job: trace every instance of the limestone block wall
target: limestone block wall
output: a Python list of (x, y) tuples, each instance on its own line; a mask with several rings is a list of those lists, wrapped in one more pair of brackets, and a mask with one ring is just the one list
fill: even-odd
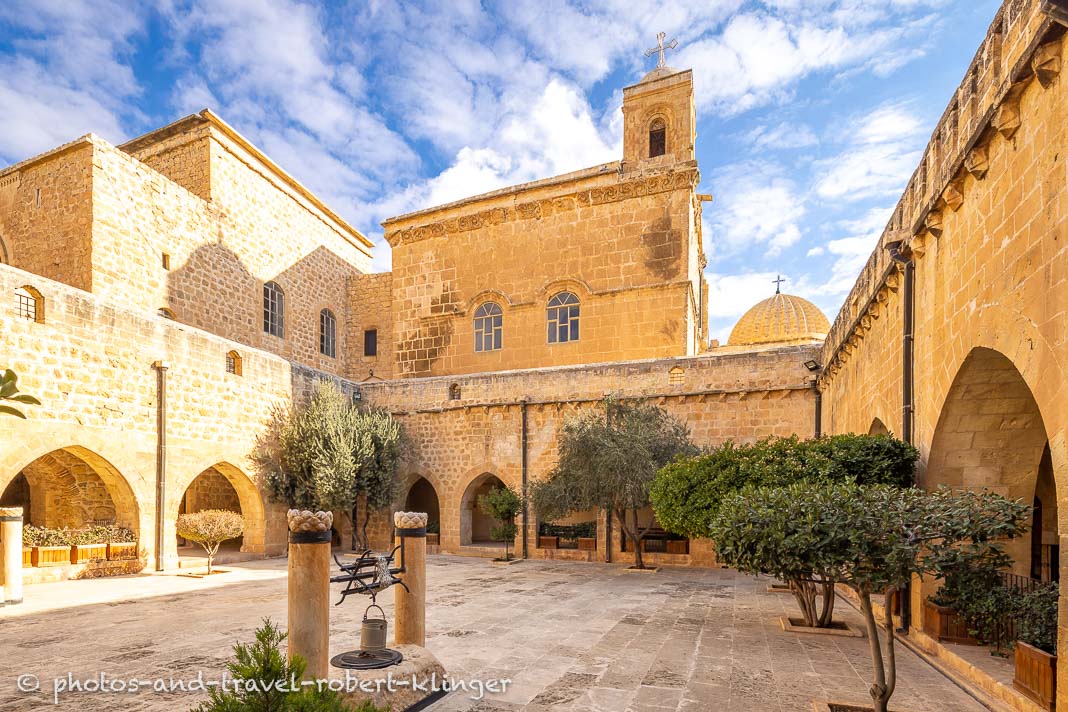
[[(376, 377), (390, 379), (393, 374), (392, 283), (392, 272), (373, 274), (357, 275), (350, 278), (349, 293), (350, 318), (347, 325), (347, 338), (351, 348), (348, 377), (356, 381), (361, 381), (371, 376), (371, 371)], [(365, 333), (370, 330), (376, 331), (376, 354), (372, 356), (365, 355)]]
[[(698, 350), (695, 320), (702, 288), (691, 280), (696, 165), (690, 162), (643, 174), (620, 177), (617, 164), (503, 190), (463, 202), (392, 219), (384, 224), (393, 252), (393, 328), (396, 376), (426, 376), (694, 354)], [(566, 289), (581, 300), (580, 338), (577, 342), (548, 344), (546, 307), (550, 297)], [(491, 300), (503, 309), (502, 350), (474, 352), (473, 316), (477, 308)]]
[[(314, 379), (329, 376), (324, 372), (294, 365), (279, 356), (246, 347), (190, 326), (175, 323), (6, 265), (0, 267), (0, 317), (0, 352), (6, 356), (3, 365), (18, 372), (21, 391), (37, 396), (44, 405), (25, 408), (28, 419), (0, 418), (0, 491), (21, 471), (32, 481), (35, 473), (54, 465), (75, 479), (69, 484), (82, 490), (78, 498), (38, 499), (60, 516), (73, 518), (70, 508), (78, 506), (77, 517), (97, 519), (110, 513), (98, 486), (86, 489), (84, 482), (101, 480), (112, 503), (116, 521), (138, 532), (142, 558), (154, 562), (156, 459), (158, 401), (156, 361), (167, 363), (167, 453), (164, 562), (175, 564), (174, 524), (183, 495), (196, 477), (210, 468), (226, 479), (236, 492), (246, 522), (245, 551), (283, 553), (286, 543), (284, 508), (268, 501), (247, 457), (272, 407), (309, 393)], [(46, 318), (42, 324), (17, 317), (13, 289), (28, 282), (36, 287), (46, 301)], [(243, 375), (226, 373), (224, 354), (238, 348), (243, 354)]]
[(91, 239), (92, 231), (93, 143), (91, 137), (83, 137), (35, 159), (0, 170), (0, 261), (69, 285), (89, 291), (92, 286)]
[[(526, 414), (527, 481), (547, 476), (555, 464), (558, 451), (557, 433), (567, 418), (601, 407), (606, 394), (622, 399), (642, 399), (660, 405), (689, 425), (695, 443), (712, 445), (731, 439), (742, 443), (770, 435), (813, 436), (815, 395), (803, 362), (815, 356), (819, 347), (792, 346), (753, 352), (457, 376), (365, 383), (358, 386), (364, 403), (393, 411), (402, 421), (409, 444), (403, 467), (404, 492), (422, 476), (433, 485), (440, 503), (442, 551), (457, 552), (470, 540), (471, 491), (489, 474), (520, 490), (523, 482), (524, 410)], [(651, 555), (651, 559), (707, 565), (714, 559), (710, 542), (692, 541), (690, 555)], [(570, 553), (536, 549), (537, 523), (531, 515), (527, 528), (529, 555), (536, 557), (570, 557)], [(373, 532), (383, 541), (389, 538), (388, 522), (379, 519)], [(613, 560), (626, 561), (633, 555), (619, 552), (618, 526), (615, 530)], [(605, 537), (602, 525), (597, 556), (604, 560)], [(682, 368), (683, 380), (670, 377), (672, 368)]]

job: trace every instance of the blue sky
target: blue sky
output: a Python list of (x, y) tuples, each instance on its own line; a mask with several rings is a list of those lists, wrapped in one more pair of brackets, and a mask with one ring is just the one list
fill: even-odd
[(627, 0), (553, 0), (305, 3), (294, 0), (167, 0), (143, 4), (128, 0), (9, 0), (0, 4), (0, 166), (15, 162), (92, 131), (115, 144), (210, 106), (377, 243), (375, 269), (390, 268), (378, 223), (386, 217), (500, 187), (620, 158), (622, 89), (654, 65), (641, 55), (662, 29), (681, 43), (668, 64), (695, 71), (702, 190), (716, 197), (704, 210), (712, 336), (725, 340), (732, 324), (751, 304), (773, 293), (776, 273), (788, 278), (783, 290), (813, 299), (832, 319), (866, 259), (1000, 3), (989, 0), (704, 0), (656, 3)]

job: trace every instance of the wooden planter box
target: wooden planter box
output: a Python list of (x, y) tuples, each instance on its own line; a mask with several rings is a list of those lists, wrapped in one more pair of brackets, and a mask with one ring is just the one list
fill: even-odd
[(1045, 710), (1054, 710), (1056, 697), (1056, 677), (1057, 657), (1023, 642), (1015, 641), (1015, 668), (1013, 687), (1038, 704)]
[(592, 551), (596, 550), (596, 538), (585, 538), (581, 537), (577, 539), (577, 549), (582, 550)]
[(23, 547), (22, 552), (23, 568), (33, 567), (32, 556), (32, 547)]
[(538, 536), (538, 548), (553, 549), (558, 549), (559, 537), (553, 536)]
[(978, 645), (978, 641), (968, 633), (967, 626), (952, 608), (939, 605), (925, 598), (923, 608), (923, 630), (938, 641), (959, 644)]
[(117, 560), (137, 559), (138, 551), (136, 542), (113, 542), (107, 544), (107, 559), (112, 561)]
[(666, 543), (666, 553), (673, 554), (687, 554), (688, 542), (684, 540), (668, 540)]
[(41, 567), (67, 565), (71, 563), (71, 546), (36, 546), (32, 548), (31, 559), (32, 565), (36, 567)]
[(436, 546), (440, 545), (440, 533), (427, 533), (426, 538), (427, 539), (426, 544), (429, 546)]
[(72, 545), (70, 548), (70, 562), (74, 564), (84, 564), (93, 561), (107, 560), (107, 543), (98, 543), (100, 544), (78, 545)]

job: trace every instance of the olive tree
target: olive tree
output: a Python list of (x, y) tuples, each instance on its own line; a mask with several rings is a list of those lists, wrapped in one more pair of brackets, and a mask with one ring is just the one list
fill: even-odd
[(881, 485), (868, 486), (851, 483), (803, 483), (782, 487), (748, 487), (722, 501), (710, 530), (721, 561), (743, 572), (769, 574), (786, 578), (816, 572), (827, 580), (844, 584), (856, 591), (867, 630), (874, 673), (870, 691), (875, 712), (885, 712), (896, 683), (895, 635), (890, 606), (884, 608), (885, 651), (873, 611), (871, 595), (881, 593), (888, 596), (907, 584), (913, 575), (943, 576), (947, 566), (958, 561), (962, 551), (971, 556), (988, 549), (1000, 549), (1000, 541), (1023, 533), (1031, 507), (989, 492), (957, 492), (941, 489), (934, 492)]
[(480, 511), (496, 520), (497, 524), (491, 531), (491, 536), (495, 540), (504, 542), (505, 548), (504, 561), (510, 561), (509, 542), (514, 541), (518, 531), (515, 519), (522, 507), (522, 499), (516, 491), (508, 486), (493, 488), (489, 493), (479, 496), (477, 503)]
[(203, 510), (193, 513), (179, 515), (176, 528), (179, 536), (197, 543), (203, 547), (208, 557), (207, 574), (211, 575), (214, 559), (222, 543), (242, 535), (244, 528), (244, 521), (240, 514), (227, 510)]
[[(356, 451), (364, 456), (358, 458), (355, 482), (355, 495), (352, 516), (352, 548), (370, 548), (367, 530), (371, 512), (390, 506), (398, 494), (398, 481), (396, 475), (401, 452), (402, 431), (399, 423), (385, 410), (370, 409), (356, 414), (354, 423), (358, 445)], [(364, 499), (365, 505), (362, 519), (358, 518), (358, 499), (361, 495)]]
[(639, 510), (650, 505), (649, 488), (660, 468), (681, 456), (695, 455), (698, 450), (691, 441), (687, 427), (658, 406), (624, 403), (606, 400), (603, 411), (594, 411), (566, 421), (559, 435), (559, 460), (548, 478), (533, 484), (531, 498), (537, 516), (544, 521), (551, 521), (576, 511), (598, 508), (611, 512), (634, 547), (636, 568), (645, 568), (642, 555), (642, 541), (653, 525), (640, 526)]
[[(784, 486), (798, 482), (850, 482), (906, 486), (910, 484), (918, 453), (913, 446), (891, 437), (847, 434), (808, 440), (792, 437), (771, 437), (749, 444), (737, 445), (729, 441), (699, 456), (674, 462), (661, 469), (650, 489), (650, 498), (658, 521), (669, 531), (694, 538), (707, 538), (722, 503), (746, 486)], [(828, 627), (833, 623), (834, 582), (815, 570), (797, 570), (780, 576), (788, 585), (797, 602), (806, 627)]]
[(26, 394), (20, 394), (17, 385), (17, 375), (10, 369), (5, 369), (0, 377), (0, 414), (11, 415), (25, 420), (25, 414), (17, 408), (2, 401), (29, 405), (41, 405), (40, 401), (33, 396)]

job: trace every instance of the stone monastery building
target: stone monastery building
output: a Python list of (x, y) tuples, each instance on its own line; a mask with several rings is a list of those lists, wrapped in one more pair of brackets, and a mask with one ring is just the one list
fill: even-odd
[[(384, 224), (394, 270), (372, 275), (370, 241), (209, 109), (116, 147), (91, 134), (0, 171), (0, 301), (0, 364), (20, 374), (20, 388), (43, 401), (22, 419), (0, 419), (0, 489), (3, 505), (24, 505), (29, 523), (65, 527), (113, 521), (138, 533), (141, 567), (178, 565), (175, 521), (179, 512), (222, 507), (241, 511), (247, 525), (240, 550), (251, 556), (285, 552), (286, 530), (283, 508), (267, 499), (248, 457), (271, 407), (305, 397), (316, 378), (331, 377), (355, 398), (397, 414), (410, 440), (404, 468), (404, 506), (425, 510), (439, 524), (441, 551), (488, 555), (489, 521), (474, 507), (478, 495), (500, 481), (520, 488), (551, 469), (563, 420), (611, 396), (652, 401), (686, 421), (699, 444), (796, 434), (891, 432), (918, 445), (922, 486), (986, 487), (1036, 503), (1036, 533), (1013, 548), (1019, 574), (1055, 578), (1068, 482), (1068, 94), (1061, 70), (1068, 13), (1061, 1), (1007, 0), (994, 19), (867, 264), (832, 323), (804, 299), (779, 293), (753, 307), (735, 327), (727, 344), (709, 347), (701, 217), (712, 196), (699, 194), (692, 72), (661, 67), (624, 91), (622, 160), (390, 218)], [(516, 546), (525, 556), (624, 561), (631, 557), (603, 512), (592, 511), (568, 521), (596, 529), (595, 549), (540, 548), (538, 522), (525, 515)], [(710, 542), (674, 540), (666, 534), (649, 542), (650, 560), (676, 564), (714, 564)], [(383, 516), (374, 535), (389, 536)]]

